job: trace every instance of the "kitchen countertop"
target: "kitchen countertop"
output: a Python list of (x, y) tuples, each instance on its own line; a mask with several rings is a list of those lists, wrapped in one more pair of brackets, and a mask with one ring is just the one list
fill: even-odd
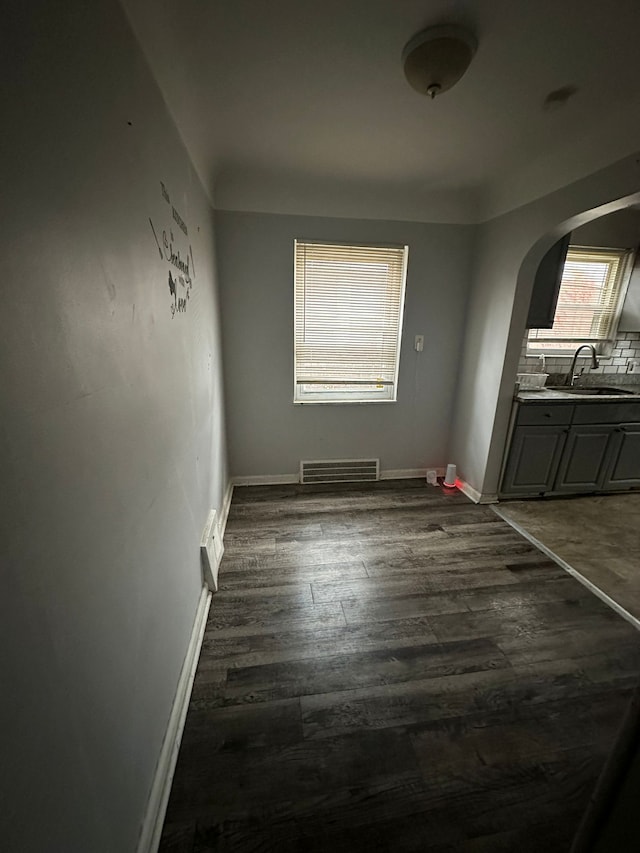
[[(520, 391), (515, 395), (514, 399), (520, 402), (531, 402), (544, 404), (552, 401), (557, 402), (588, 403), (609, 402), (637, 402), (640, 398), (640, 384), (624, 384), (624, 388), (634, 393), (616, 394), (587, 395), (574, 394), (564, 390), (554, 390), (546, 388), (539, 391)], [(608, 385), (605, 381), (601, 385)]]

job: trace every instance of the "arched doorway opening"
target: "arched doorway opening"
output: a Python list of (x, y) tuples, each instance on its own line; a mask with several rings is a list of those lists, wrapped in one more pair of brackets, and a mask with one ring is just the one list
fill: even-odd
[[(488, 457), (482, 494), (492, 496), (497, 495), (510, 418), (514, 386), (519, 367), (527, 322), (527, 318), (538, 268), (545, 255), (554, 244), (569, 232), (575, 232), (598, 220), (640, 204), (640, 192), (636, 192), (566, 218), (550, 227), (542, 220), (535, 223), (538, 234), (520, 256), (508, 335)], [(529, 242), (533, 238), (530, 230), (528, 237)]]

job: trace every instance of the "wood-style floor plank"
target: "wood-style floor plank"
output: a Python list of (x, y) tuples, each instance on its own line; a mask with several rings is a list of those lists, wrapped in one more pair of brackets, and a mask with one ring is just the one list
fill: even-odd
[(241, 636), (247, 633), (271, 633), (275, 631), (299, 625), (307, 628), (346, 624), (344, 615), (339, 602), (315, 605), (312, 600), (310, 587), (305, 585), (302, 602), (297, 594), (289, 596), (287, 601), (285, 595), (255, 600), (254, 596), (243, 598), (237, 596), (233, 599), (226, 599), (213, 611), (207, 624), (206, 632), (215, 631), (218, 637), (233, 636)]
[(220, 661), (227, 661), (230, 666), (245, 666), (312, 658), (324, 655), (347, 654), (374, 649), (392, 649), (406, 646), (410, 643), (421, 644), (438, 642), (425, 616), (366, 625), (329, 627), (313, 624), (283, 628), (277, 632), (268, 633), (262, 632), (251, 633), (249, 628), (243, 628), (243, 634), (220, 636), (221, 632), (205, 632), (199, 670), (218, 665)]
[[(496, 567), (495, 563), (489, 567), (476, 566), (450, 570), (429, 571), (424, 568), (408, 567), (406, 573), (395, 573), (388, 576), (372, 577), (367, 576), (342, 581), (332, 580), (328, 581), (321, 577), (311, 585), (314, 603), (323, 603), (339, 600), (356, 599), (366, 600), (401, 596), (412, 593), (442, 593), (475, 588), (490, 588), (505, 585), (519, 585), (519, 578), (507, 568)], [(566, 575), (561, 569), (561, 574), (556, 576), (565, 579)]]
[(293, 852), (486, 853), (566, 853), (640, 672), (640, 638), (636, 630), (512, 529), (487, 507), (474, 506), (459, 492), (446, 493), (417, 480), (358, 485), (236, 488), (225, 535), (225, 555), (206, 628), (159, 853)]
[(461, 716), (467, 713), (484, 712), (499, 704), (507, 710), (513, 707), (573, 697), (577, 695), (587, 696), (598, 689), (578, 665), (571, 660), (555, 660), (503, 670), (489, 669), (466, 673), (333, 693), (304, 696), (300, 697), (304, 735), (309, 738), (333, 736), (362, 728), (368, 729), (415, 725), (425, 721)]
[(304, 566), (294, 564), (282, 567), (272, 567), (271, 571), (266, 572), (264, 566), (235, 570), (227, 568), (223, 574), (219, 576), (219, 586), (221, 593), (237, 589), (249, 589), (262, 596), (265, 587), (292, 585), (301, 586), (307, 583), (312, 584), (326, 584), (368, 578), (364, 562), (356, 561)]
[(416, 645), (348, 654), (339, 654), (295, 661), (229, 669), (221, 698), (227, 704), (253, 702), (341, 691), (350, 691), (360, 687), (394, 684), (421, 679), (510, 666), (506, 657), (492, 641), (475, 641), (470, 644), (466, 643)]

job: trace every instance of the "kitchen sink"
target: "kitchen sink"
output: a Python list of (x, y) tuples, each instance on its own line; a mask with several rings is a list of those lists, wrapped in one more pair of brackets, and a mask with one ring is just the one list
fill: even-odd
[(606, 387), (608, 386), (586, 386), (582, 387), (560, 386), (547, 386), (551, 390), (560, 391), (571, 394), (589, 396), (610, 396), (617, 395), (622, 396), (635, 393), (633, 391), (616, 386)]

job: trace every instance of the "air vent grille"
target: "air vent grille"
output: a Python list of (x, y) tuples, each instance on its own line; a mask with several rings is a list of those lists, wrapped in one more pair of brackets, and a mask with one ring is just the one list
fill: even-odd
[(343, 459), (341, 460), (303, 460), (300, 464), (300, 483), (321, 483), (375, 481), (379, 479), (379, 459)]

